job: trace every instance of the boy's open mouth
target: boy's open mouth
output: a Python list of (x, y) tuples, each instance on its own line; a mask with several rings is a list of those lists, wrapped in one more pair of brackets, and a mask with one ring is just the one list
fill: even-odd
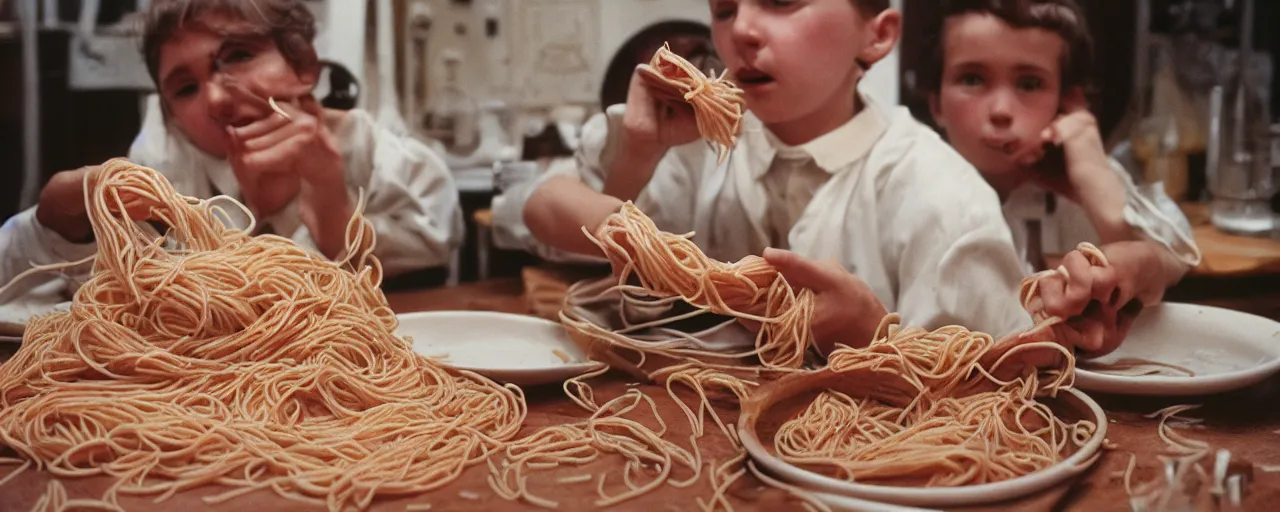
[(774, 81), (773, 77), (758, 70), (748, 68), (739, 70), (734, 73), (734, 77), (738, 83), (744, 86), (756, 86), (768, 84)]

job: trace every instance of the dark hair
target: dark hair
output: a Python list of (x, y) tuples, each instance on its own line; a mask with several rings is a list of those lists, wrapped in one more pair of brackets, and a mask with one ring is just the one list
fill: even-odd
[(876, 15), (890, 8), (890, 0), (853, 0), (856, 7), (865, 15)]
[(223, 14), (247, 22), (249, 29), (245, 36), (266, 38), (272, 41), (292, 67), (298, 72), (318, 68), (318, 58), (314, 46), (314, 39), (317, 31), (314, 17), (303, 0), (154, 0), (145, 18), (142, 41), (142, 51), (151, 79), (159, 86), (159, 71), (160, 49), (173, 35), (176, 31), (188, 23), (197, 22), (201, 16), (213, 13)]
[[(625, 42), (613, 56), (602, 80), (599, 105), (603, 108), (614, 104), (625, 103), (631, 79), (637, 65), (648, 62), (652, 55), (664, 42), (676, 36), (687, 35), (703, 38), (707, 43), (694, 51), (691, 55), (680, 55), (705, 72), (708, 58), (713, 58), (715, 54), (711, 39), (710, 28), (700, 23), (685, 21), (666, 21), (656, 23), (638, 32)], [(646, 51), (647, 55), (640, 54)]]
[(924, 48), (923, 65), (918, 74), (918, 92), (928, 95), (940, 92), (944, 62), (944, 47), (946, 22), (952, 18), (972, 13), (993, 15), (1015, 28), (1038, 28), (1055, 32), (1065, 41), (1066, 47), (1060, 58), (1061, 89), (1064, 93), (1072, 87), (1080, 87), (1087, 93), (1091, 92), (1094, 57), (1094, 43), (1083, 11), (1075, 0), (944, 0), (926, 34), (932, 34)]

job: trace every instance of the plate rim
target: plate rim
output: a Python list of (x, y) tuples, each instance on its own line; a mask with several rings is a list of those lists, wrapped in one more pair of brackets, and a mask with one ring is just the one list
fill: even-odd
[[(1123, 376), (1077, 368), (1074, 387), (1086, 391), (1131, 396), (1205, 396), (1244, 388), (1258, 383), (1280, 372), (1280, 351), (1276, 351), (1270, 359), (1260, 364), (1239, 370), (1202, 376), (1182, 377), (1164, 375), (1142, 376)], [(1162, 302), (1154, 307), (1167, 308), (1187, 308), (1200, 309), (1247, 317), (1274, 324), (1280, 332), (1280, 322), (1260, 315), (1216, 306), (1184, 302)], [(1117, 388), (1124, 388), (1123, 392), (1112, 391)]]
[[(531, 377), (543, 383), (565, 380), (557, 379), (550, 380), (536, 377), (549, 371), (569, 373), (573, 371), (579, 374), (601, 369), (606, 363), (592, 360), (583, 352), (585, 360), (553, 366), (512, 368), (467, 366), (454, 364), (415, 352), (429, 358), (435, 363), (451, 369), (472, 372), (499, 380), (527, 379)], [(494, 311), (472, 310), (431, 310), (400, 313), (395, 313), (398, 323), (402, 325), (404, 318), (439, 317), (471, 317), (500, 318), (528, 324), (564, 329), (564, 325), (536, 316)], [(565, 344), (581, 350), (566, 333), (564, 337)], [(407, 336), (396, 331), (396, 335), (403, 337)]]
[[(932, 508), (981, 505), (1001, 502), (1026, 496), (1055, 485), (1088, 469), (1096, 462), (1108, 431), (1108, 418), (1099, 404), (1078, 388), (1067, 388), (1060, 392), (1072, 394), (1092, 412), (1097, 428), (1092, 438), (1074, 453), (1062, 461), (1047, 468), (1011, 480), (960, 487), (900, 487), (853, 483), (804, 469), (781, 460), (767, 451), (757, 437), (755, 429), (741, 429), (740, 439), (749, 456), (790, 484), (813, 491), (904, 506)], [(1047, 484), (1037, 485), (1038, 480), (1047, 480)], [(806, 481), (797, 481), (796, 476), (802, 476)], [(1033, 475), (1038, 477), (1029, 481)]]

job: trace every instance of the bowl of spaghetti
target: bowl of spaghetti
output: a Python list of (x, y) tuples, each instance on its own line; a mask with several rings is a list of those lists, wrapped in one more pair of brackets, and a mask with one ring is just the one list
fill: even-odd
[(990, 335), (953, 325), (931, 330), (900, 326), (900, 317), (890, 314), (883, 319), (871, 343), (864, 347), (837, 346), (821, 370), (793, 373), (757, 389), (743, 404), (738, 428), (744, 449), (763, 466), (785, 481), (819, 493), (914, 507), (951, 507), (999, 502), (1040, 491), (1083, 471), (1095, 461), (1108, 429), (1105, 414), (1090, 398), (1072, 388), (1076, 359), (1063, 346), (1020, 335), (996, 340)]

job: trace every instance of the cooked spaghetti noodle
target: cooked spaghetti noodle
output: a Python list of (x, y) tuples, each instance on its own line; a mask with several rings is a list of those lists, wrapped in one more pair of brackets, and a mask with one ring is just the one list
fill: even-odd
[[(973, 485), (1015, 478), (1056, 464), (1090, 439), (1097, 427), (1091, 421), (1065, 422), (1036, 399), (1070, 385), (1073, 357), (1055, 343), (1026, 343), (989, 358), (990, 351), (1003, 349), (989, 336), (952, 325), (932, 331), (897, 328), (894, 314), (881, 323), (874, 341), (866, 349), (837, 348), (830, 357), (829, 369), (839, 373), (869, 370), (899, 375), (918, 393), (909, 404), (887, 404), (872, 398), (855, 398), (830, 389), (819, 396), (800, 415), (784, 423), (773, 439), (781, 459), (794, 464), (829, 472), (841, 478), (862, 483), (935, 486)], [(1036, 349), (1057, 350), (1065, 355), (1066, 366), (1045, 373), (1055, 378), (1043, 385), (1037, 371), (1023, 371), (1020, 378), (1002, 381), (993, 375), (1019, 353)]]
[(667, 43), (655, 53), (649, 63), (639, 66), (639, 74), (657, 89), (687, 102), (692, 106), (698, 131), (706, 139), (718, 145), (717, 161), (722, 163), (736, 144), (736, 137), (740, 133), (744, 102), (743, 91), (725, 77), (727, 70), (718, 77), (706, 75), (681, 56), (671, 51)]
[[(112, 476), (117, 480), (107, 493), (164, 497), (205, 484), (227, 485), (232, 491), (205, 500), (218, 503), (260, 489), (334, 510), (367, 507), (376, 496), (418, 493), (439, 488), (515, 436), (527, 411), (520, 392), (472, 374), (448, 371), (412, 351), (407, 341), (395, 335), (396, 319), (377, 287), (381, 278), (371, 225), (357, 214), (347, 228), (348, 252), (342, 262), (331, 262), (279, 236), (251, 236), (218, 220), (223, 212), (212, 202), (180, 196), (160, 174), (118, 159), (105, 164), (85, 200), (99, 247), (91, 279), (78, 290), (70, 310), (35, 318), (28, 326), (20, 351), (0, 368), (0, 443), (57, 477)], [(128, 217), (140, 208), (169, 228), (159, 240)], [(56, 491), (48, 499), (62, 500), (66, 492)]]
[[(765, 367), (773, 369), (793, 369), (801, 367), (812, 340), (810, 321), (814, 305), (812, 290), (794, 291), (779, 272), (760, 257), (749, 256), (735, 263), (725, 263), (708, 258), (693, 242), (690, 235), (679, 235), (663, 232), (632, 203), (626, 202), (620, 211), (610, 215), (597, 237), (587, 233), (610, 260), (621, 291), (650, 294), (659, 297), (679, 299), (698, 308), (698, 313), (709, 312), (757, 322), (761, 325), (753, 350), (734, 354), (715, 353), (702, 350), (685, 350), (678, 353), (688, 357), (734, 358), (757, 356)], [(639, 280), (639, 287), (626, 284), (633, 277)]]

